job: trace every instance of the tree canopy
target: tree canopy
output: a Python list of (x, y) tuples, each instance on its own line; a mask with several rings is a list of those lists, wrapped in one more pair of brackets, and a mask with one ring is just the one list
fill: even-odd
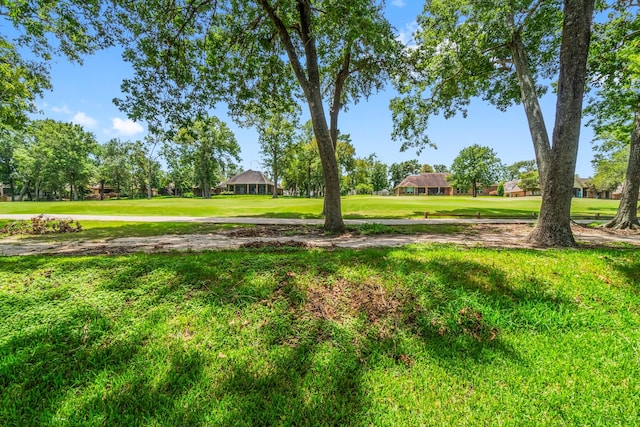
[(117, 103), (134, 118), (151, 122), (159, 120), (178, 123), (186, 117), (205, 111), (220, 101), (227, 102), (233, 117), (242, 117), (248, 112), (286, 108), (302, 97), (307, 103), (322, 165), (325, 184), (325, 228), (335, 231), (344, 230), (340, 206), (340, 184), (335, 149), (339, 132), (338, 115), (345, 106), (374, 93), (383, 86), (400, 49), (390, 26), (382, 14), (380, 2), (373, 0), (356, 0), (348, 2), (295, 0), (276, 2), (270, 0), (201, 2), (194, 0), (182, 0), (168, 4), (159, 0), (136, 2), (121, 0), (115, 14), (126, 30), (120, 32), (127, 47), (125, 57), (134, 67), (135, 77), (124, 82), (123, 89), (127, 95)]
[[(441, 113), (447, 118), (459, 113), (465, 115), (472, 98), (479, 97), (503, 111), (515, 102), (523, 104), (534, 146), (543, 196), (540, 219), (529, 238), (534, 244), (557, 246), (571, 246), (575, 244), (570, 227), (570, 209), (580, 127), (583, 94), (585, 85), (586, 65), (594, 0), (567, 0), (563, 1), (523, 0), (514, 2), (465, 0), (461, 1), (428, 0), (418, 22), (420, 28), (415, 35), (416, 48), (407, 50), (408, 71), (396, 80), (401, 95), (391, 102), (394, 119), (394, 137), (403, 142), (403, 148), (433, 145), (426, 132), (430, 116)], [(549, 88), (542, 83), (549, 82), (557, 78), (557, 101), (553, 137), (549, 136), (538, 98)]]
[(637, 216), (638, 193), (640, 189), (640, 19), (638, 11), (640, 4), (629, 2), (618, 2), (611, 5), (606, 21), (595, 23), (590, 53), (589, 68), (592, 91), (586, 111), (591, 117), (590, 123), (593, 127), (597, 151), (595, 159), (596, 171), (594, 178), (594, 186), (605, 190), (615, 188), (618, 184), (623, 183), (623, 191), (617, 214), (606, 226), (614, 228), (640, 228)]
[(503, 168), (500, 160), (494, 150), (488, 147), (475, 144), (474, 145), (464, 148), (454, 160), (451, 167), (451, 175), (449, 175), (448, 180), (453, 186), (465, 190), (472, 189), (473, 197), (477, 197), (478, 185), (487, 186), (496, 183), (500, 180)]
[(201, 190), (203, 198), (211, 198), (211, 188), (217, 184), (222, 173), (223, 165), (234, 159), (239, 160), (240, 148), (233, 133), (226, 124), (216, 117), (212, 116), (205, 119), (196, 120), (190, 125), (179, 130), (174, 139), (176, 143), (186, 146), (189, 157), (193, 165), (196, 181)]
[[(26, 124), (29, 114), (37, 111), (35, 100), (46, 90), (51, 89), (47, 62), (57, 55), (61, 55), (72, 61), (81, 62), (83, 56), (112, 43), (112, 39), (106, 29), (106, 21), (101, 18), (102, 2), (98, 0), (79, 1), (75, 0), (59, 1), (31, 0), (33, 1), (0, 1), (0, 16), (15, 28), (15, 36), (11, 37), (9, 32), (0, 33), (0, 127), (20, 128)], [(25, 49), (31, 52), (36, 59), (26, 60), (18, 49)]]

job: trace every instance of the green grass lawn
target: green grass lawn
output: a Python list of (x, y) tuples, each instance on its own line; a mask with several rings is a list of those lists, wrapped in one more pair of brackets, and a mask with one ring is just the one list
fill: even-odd
[[(172, 216), (223, 217), (236, 217), (241, 216), (287, 218), (320, 218), (323, 199), (313, 199), (282, 197), (278, 199), (273, 199), (267, 196), (216, 196), (208, 200), (194, 199), (167, 198), (124, 200), (65, 202), (14, 202), (0, 203), (0, 214), (59, 214)], [(341, 199), (344, 218), (422, 218), (425, 212), (449, 215), (472, 215), (479, 212), (483, 215), (519, 215), (528, 216), (539, 211), (540, 197), (510, 198), (486, 197), (473, 198), (469, 197), (411, 197), (351, 196)], [(572, 207), (572, 215), (591, 215), (598, 213), (605, 215), (614, 215), (619, 202), (614, 200), (574, 199)]]
[[(55, 242), (88, 241), (109, 240), (118, 238), (135, 237), (148, 237), (168, 235), (203, 234), (223, 232), (240, 228), (251, 228), (256, 226), (249, 224), (220, 224), (196, 222), (138, 222), (84, 220), (80, 222), (81, 231), (70, 233), (18, 234), (11, 236), (22, 241)], [(349, 226), (351, 231), (364, 235), (387, 234), (407, 234), (426, 233), (449, 234), (464, 232), (472, 228), (472, 225), (458, 224), (430, 224), (420, 223), (413, 225), (404, 225), (390, 226), (374, 223)], [(290, 230), (284, 230), (282, 234), (302, 234), (306, 228), (315, 228), (321, 233), (321, 226), (306, 225), (302, 226), (292, 226)], [(17, 222), (29, 225), (29, 221), (0, 220), (0, 231), (6, 225), (10, 225)], [(9, 236), (0, 233), (0, 238)]]
[(0, 258), (0, 426), (58, 426), (353, 425), (357, 426), (470, 425), (636, 425), (640, 416), (640, 252), (629, 250), (505, 250), (467, 249), (446, 245), (352, 251), (257, 250), (118, 256)]

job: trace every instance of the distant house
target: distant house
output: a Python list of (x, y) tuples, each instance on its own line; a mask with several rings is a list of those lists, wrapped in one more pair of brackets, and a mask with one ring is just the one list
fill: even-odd
[[(216, 192), (229, 192), (235, 194), (251, 194), (266, 195), (273, 194), (274, 182), (266, 178), (263, 173), (258, 171), (248, 170), (225, 181), (217, 187)], [(282, 194), (282, 188), (278, 186), (278, 194)]]
[[(109, 185), (105, 185), (101, 186), (101, 185), (97, 183), (92, 185), (88, 187), (89, 193), (84, 198), (95, 200), (108, 199), (113, 197), (117, 197), (118, 195), (115, 188)], [(102, 192), (102, 197), (100, 196)]]
[(503, 183), (504, 193), (504, 197), (522, 197), (526, 195), (525, 191), (520, 188), (518, 184), (519, 184), (519, 180), (510, 180)]
[[(623, 190), (623, 185), (619, 185), (615, 190), (611, 192), (611, 198), (617, 200), (618, 200), (621, 198)], [(640, 196), (640, 190), (639, 192), (639, 198)]]
[[(408, 176), (393, 189), (396, 196), (403, 195), (425, 195), (429, 196), (442, 195), (472, 195), (472, 190), (463, 190), (453, 187), (447, 180), (449, 173), (420, 173), (422, 174)], [(478, 194), (485, 195), (496, 195), (497, 185), (493, 185), (485, 188), (478, 187)]]
[(527, 191), (521, 188), (520, 187), (520, 180), (512, 180), (510, 181), (506, 181), (503, 186), (504, 190), (504, 197), (513, 197), (536, 196), (542, 195), (539, 189), (530, 189)]
[(593, 190), (590, 191), (587, 182), (591, 179), (587, 178), (580, 178), (576, 176), (574, 179), (573, 190), (573, 197), (580, 198), (598, 198), (597, 194)]
[(411, 175), (407, 177), (394, 188), (395, 195), (452, 195), (455, 191), (447, 180), (449, 173), (423, 173), (418, 175)]

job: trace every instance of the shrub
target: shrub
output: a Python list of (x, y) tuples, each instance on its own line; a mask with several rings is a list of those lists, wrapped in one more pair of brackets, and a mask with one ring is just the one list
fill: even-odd
[(32, 235), (36, 235), (58, 233), (69, 233), (82, 231), (82, 227), (80, 223), (70, 218), (57, 218), (47, 217), (43, 214), (34, 217), (29, 221), (17, 221), (7, 224), (3, 228), (3, 233), (9, 235), (17, 235), (21, 234)]
[(369, 184), (358, 184), (356, 187), (356, 193), (362, 195), (369, 195), (373, 193), (373, 186)]

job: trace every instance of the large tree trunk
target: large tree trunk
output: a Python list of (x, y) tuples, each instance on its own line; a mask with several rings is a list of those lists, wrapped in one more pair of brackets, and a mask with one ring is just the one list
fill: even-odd
[(551, 149), (546, 159), (541, 156), (540, 181), (542, 189), (542, 204), (538, 223), (528, 238), (529, 242), (539, 246), (547, 246), (570, 247), (576, 245), (571, 229), (570, 213), (581, 122), (583, 97), (586, 78), (586, 65), (590, 39), (590, 30), (593, 12), (594, 0), (564, 0), (564, 17), (560, 58), (560, 71), (558, 83), (555, 123)]
[(206, 180), (204, 180), (201, 182), (202, 198), (205, 199), (210, 199), (211, 197), (211, 186), (209, 182), (206, 182)]
[(273, 164), (274, 164), (272, 171), (273, 173), (273, 178), (274, 184), (272, 196), (274, 199), (278, 198), (278, 173), (277, 162), (277, 158), (275, 155)]
[(151, 163), (149, 160), (148, 167), (149, 165), (148, 177), (147, 194), (147, 198), (150, 199), (152, 198), (152, 176), (151, 167)]
[(278, 32), (279, 37), (284, 46), (291, 65), (304, 93), (309, 109), (312, 123), (318, 147), (324, 175), (325, 187), (324, 213), (325, 217), (324, 229), (333, 232), (343, 232), (345, 228), (342, 217), (338, 166), (333, 142), (324, 111), (316, 42), (312, 27), (311, 16), (311, 3), (307, 0), (297, 0), (296, 5), (298, 12), (298, 25), (295, 31), (300, 38), (304, 49), (304, 64), (300, 59), (292, 41), (290, 32), (291, 28), (287, 26), (277, 14), (275, 9), (268, 0), (258, 0), (258, 2), (268, 15)]
[(519, 33), (515, 33), (510, 46), (520, 88), (523, 105), (526, 115), (534, 147), (539, 172), (541, 189), (544, 187), (543, 178), (546, 174), (546, 159), (548, 158), (551, 147), (546, 126), (540, 105), (536, 88), (535, 82), (531, 73), (530, 66), (524, 46)]
[(325, 229), (332, 232), (343, 232), (345, 228), (341, 212), (341, 201), (338, 166), (331, 136), (327, 126), (322, 105), (322, 100), (319, 89), (313, 101), (309, 102), (310, 113), (320, 155), (324, 178), (325, 185), (324, 200)]
[(613, 219), (605, 225), (606, 228), (621, 229), (636, 229), (640, 228), (637, 214), (638, 206), (638, 197), (640, 189), (640, 103), (635, 117), (633, 130), (630, 142), (630, 154), (620, 202), (616, 215)]
[(311, 197), (311, 168), (310, 161), (307, 165), (307, 180), (306, 197), (309, 198)]

